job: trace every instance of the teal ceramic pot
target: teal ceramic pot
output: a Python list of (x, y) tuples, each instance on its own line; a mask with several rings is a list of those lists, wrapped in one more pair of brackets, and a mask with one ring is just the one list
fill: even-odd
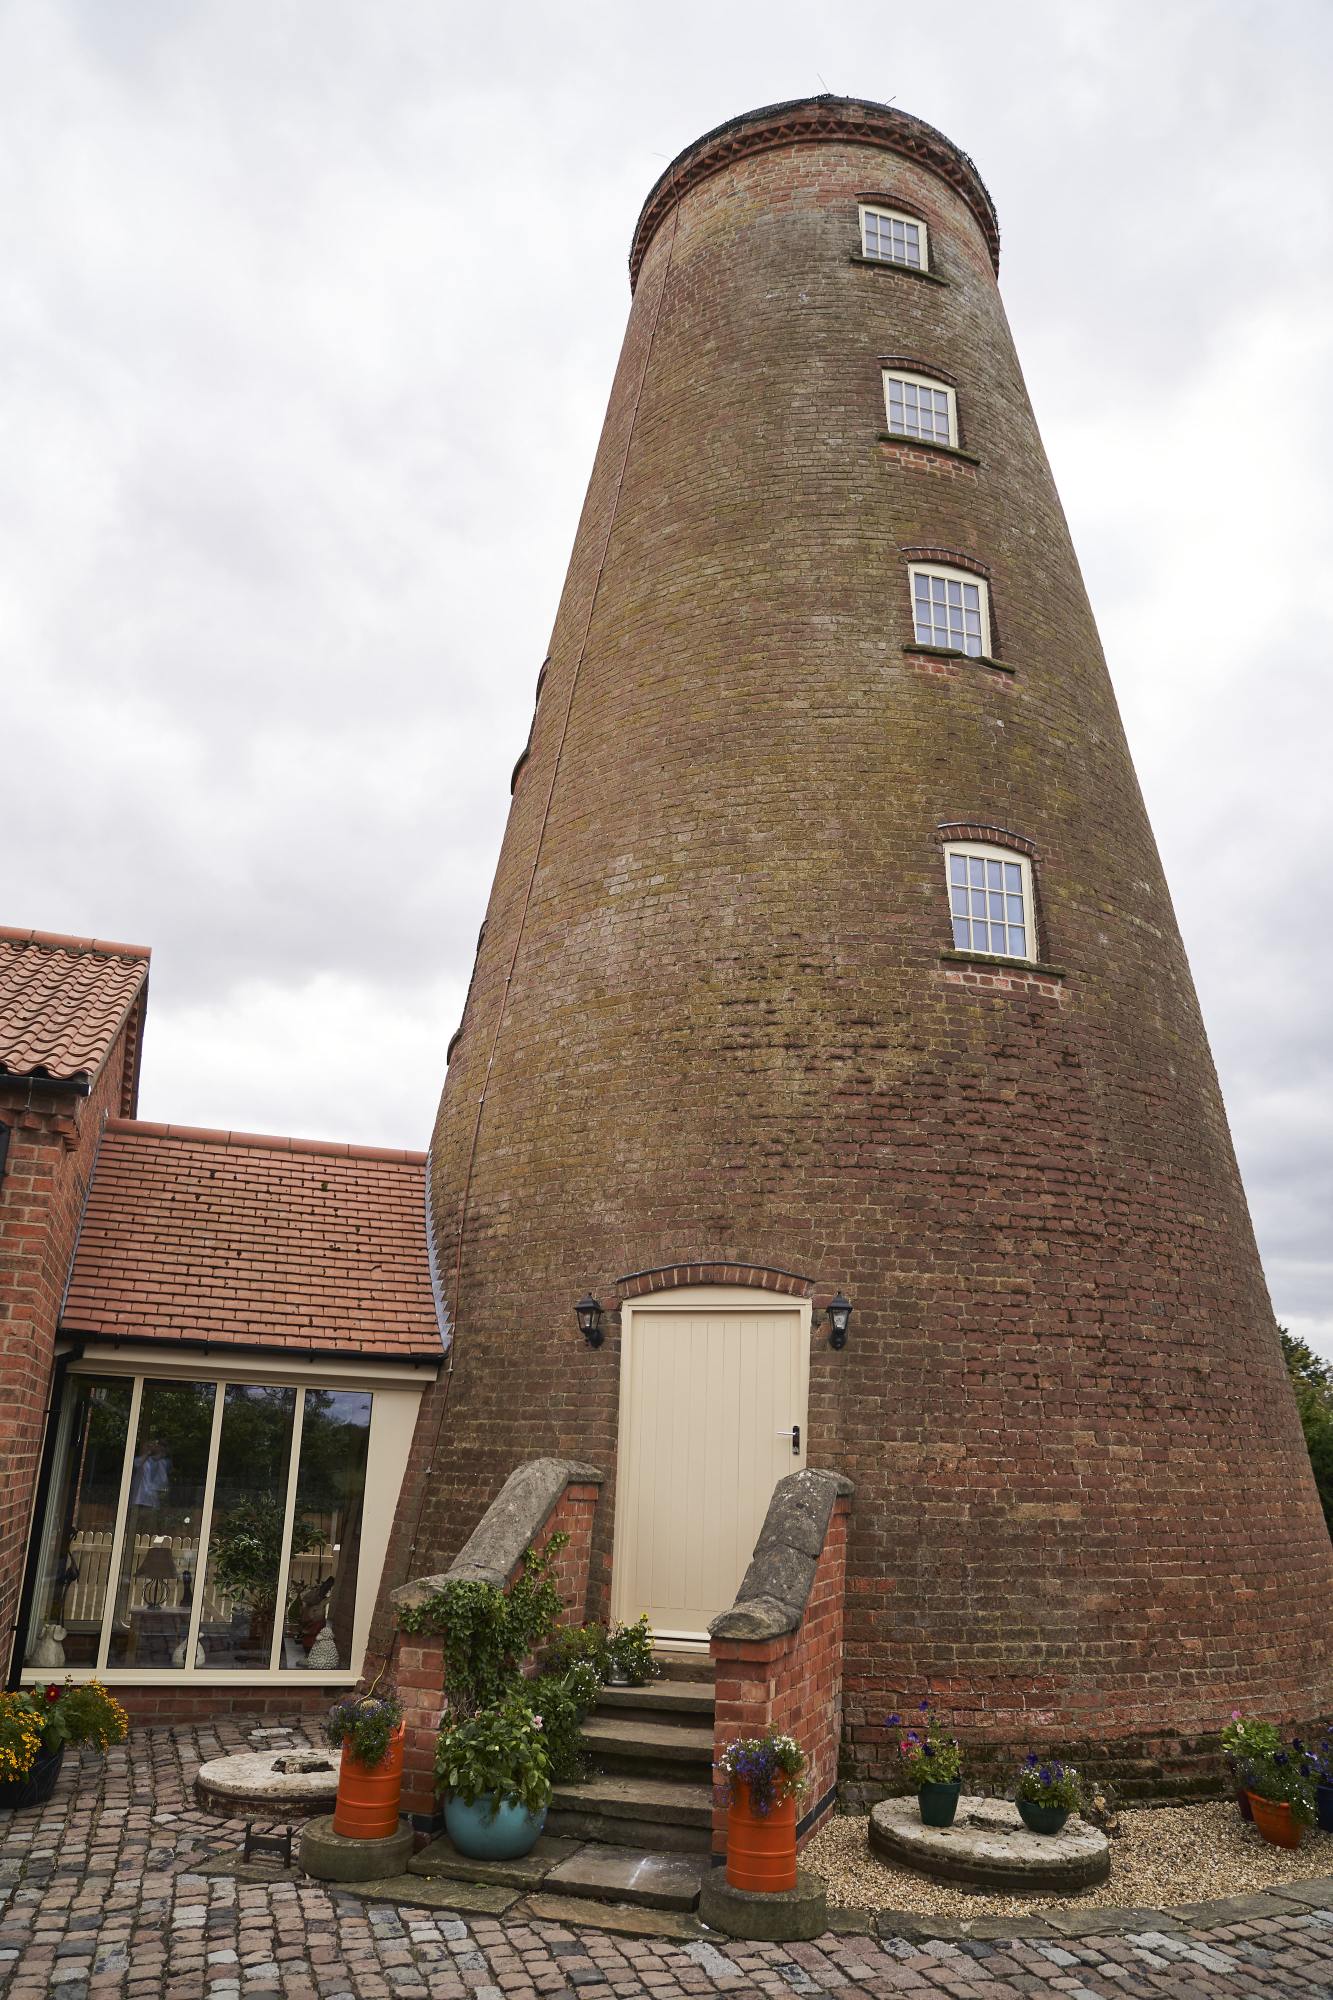
[(924, 1824), (936, 1827), (948, 1827), (953, 1823), (961, 1791), (961, 1779), (949, 1783), (934, 1782), (922, 1784), (918, 1789), (919, 1816)]
[(1023, 1822), (1034, 1834), (1055, 1835), (1059, 1833), (1070, 1816), (1069, 1810), (1045, 1805), (1019, 1797), (1016, 1802)]
[(518, 1858), (530, 1852), (543, 1831), (547, 1814), (546, 1807), (534, 1815), (520, 1804), (497, 1800), (494, 1794), (480, 1796), (471, 1806), (452, 1794), (445, 1803), (445, 1826), (450, 1839), (462, 1855), (476, 1860), (506, 1860)]

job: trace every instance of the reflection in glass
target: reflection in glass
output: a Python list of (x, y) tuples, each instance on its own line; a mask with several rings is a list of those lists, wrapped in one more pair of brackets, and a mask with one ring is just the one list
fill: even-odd
[(288, 1613), (280, 1665), (331, 1672), (350, 1663), (362, 1525), (362, 1513), (372, 1397), (369, 1393), (306, 1389), (287, 1597)]
[(216, 1392), (213, 1382), (146, 1380), (143, 1386), (107, 1658), (109, 1666), (159, 1668), (183, 1665), (198, 1565), (198, 1540)]
[[(230, 1384), (226, 1386), (210, 1532), (200, 1638), (208, 1669), (268, 1670), (270, 1663), (280, 1571), (296, 1389), (269, 1385)], [(314, 1533), (298, 1521), (293, 1528), (294, 1545)]]
[(95, 1665), (108, 1585), (114, 1528), (127, 1436), (133, 1383), (128, 1380), (73, 1377), (66, 1386), (46, 1507), (36, 1586), (26, 1636), (24, 1664), (51, 1669)]

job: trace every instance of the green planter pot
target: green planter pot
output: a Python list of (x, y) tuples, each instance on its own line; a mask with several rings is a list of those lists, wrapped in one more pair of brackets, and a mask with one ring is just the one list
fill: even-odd
[(956, 1812), (961, 1790), (961, 1780), (956, 1780), (951, 1783), (930, 1782), (918, 1787), (918, 1801), (921, 1820), (926, 1825), (943, 1828), (952, 1825)]
[(1021, 1797), (1016, 1802), (1021, 1818), (1028, 1829), (1038, 1834), (1053, 1836), (1060, 1832), (1070, 1816), (1070, 1810), (1041, 1804)]

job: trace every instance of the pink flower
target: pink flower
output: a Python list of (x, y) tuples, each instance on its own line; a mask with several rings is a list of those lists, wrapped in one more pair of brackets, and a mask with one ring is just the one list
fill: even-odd
[(540, 1714), (534, 1714), (532, 1718), (533, 1727), (538, 1730), (542, 1729), (543, 1725), (543, 1720)]

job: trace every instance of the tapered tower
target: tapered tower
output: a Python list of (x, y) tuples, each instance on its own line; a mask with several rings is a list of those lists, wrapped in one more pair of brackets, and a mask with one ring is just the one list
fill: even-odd
[[(1214, 1732), (1235, 1704), (1308, 1717), (1333, 1701), (1328, 1623), (1333, 1557), (1309, 1472), (1196, 997), (1085, 592), (1000, 301), (996, 213), (972, 162), (937, 131), (891, 107), (825, 96), (746, 114), (687, 148), (652, 189), (632, 239), (630, 319), (525, 752), (433, 1144), (430, 1212), (453, 1349), (450, 1377), (427, 1399), (387, 1581), (441, 1566), (517, 1463), (544, 1451), (605, 1469), (596, 1569), (611, 1607), (689, 1637), (729, 1602), (775, 1477), (806, 1460), (854, 1479), (848, 1567), (846, 1771), (875, 1781), (884, 1709), (927, 1689), (978, 1739), (1090, 1741), (1111, 1758)], [(586, 1290), (604, 1307), (602, 1346), (581, 1338), (572, 1308)], [(846, 1345), (830, 1346), (824, 1307), (840, 1291), (853, 1305)]]

